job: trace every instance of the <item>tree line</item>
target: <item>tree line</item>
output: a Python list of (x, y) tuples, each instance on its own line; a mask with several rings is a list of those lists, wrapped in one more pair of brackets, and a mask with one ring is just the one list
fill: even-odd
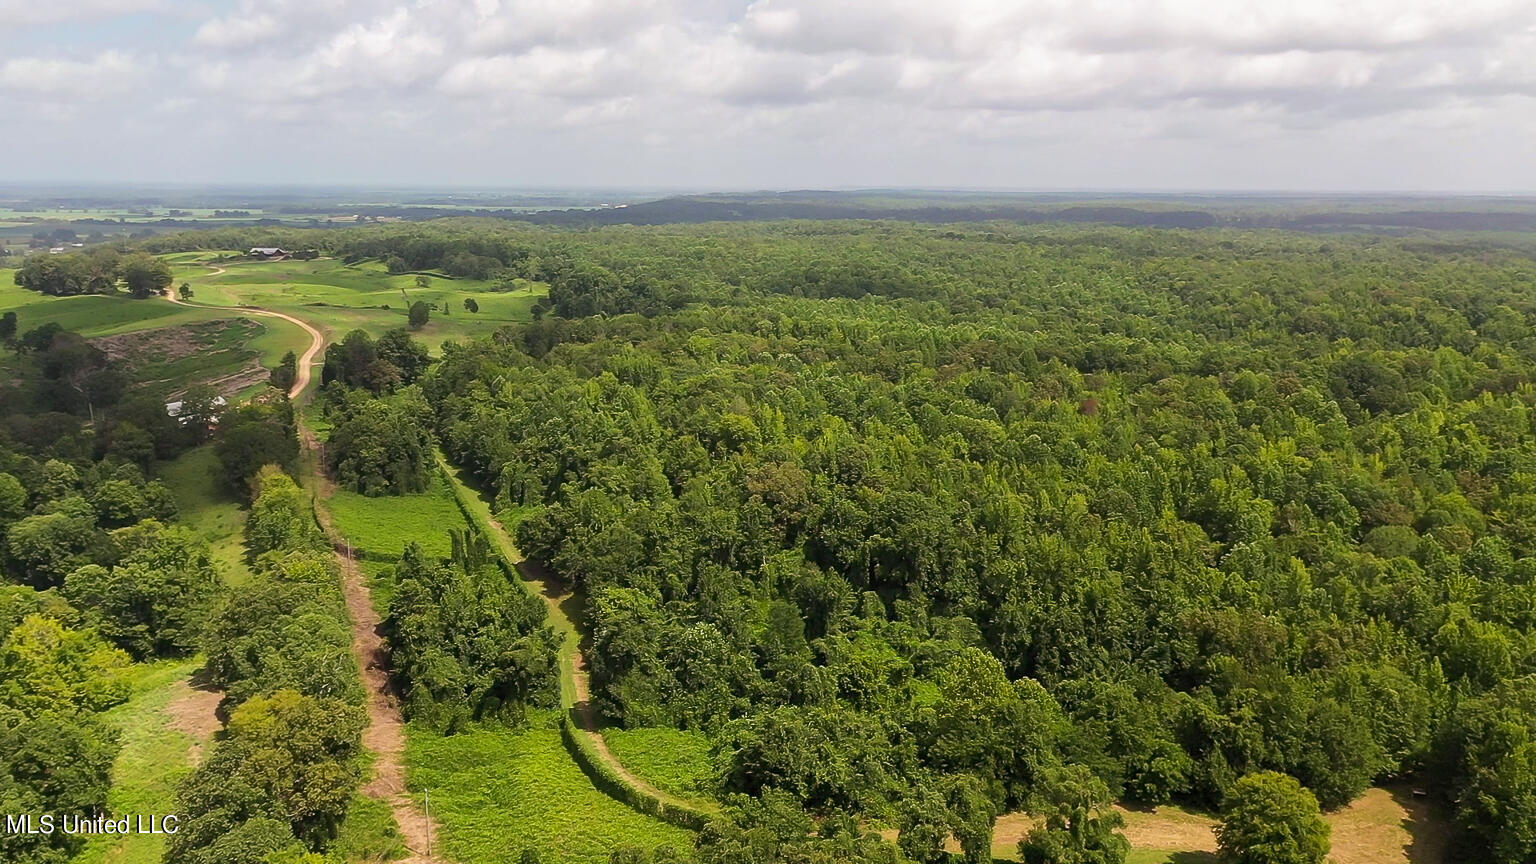
[(171, 266), (163, 259), (142, 251), (122, 252), (113, 245), (99, 245), (84, 251), (59, 254), (39, 253), (28, 256), (14, 274), (15, 285), (23, 288), (54, 296), (69, 296), (87, 294), (115, 294), (123, 287), (131, 297), (141, 299), (166, 292), (173, 280)]
[[(159, 459), (177, 454), (197, 437), (165, 416), (164, 405), (106, 399), (94, 428), (84, 424), (86, 409), (54, 384), (93, 349), (76, 335), (56, 328), (36, 329), (13, 340), (9, 368), (15, 371), (0, 401), (0, 595), (0, 810), (13, 814), (87, 814), (105, 811), (120, 738), (101, 713), (128, 700), (130, 669), (135, 662), (189, 657), (202, 647), (207, 622), (223, 587), (204, 538), (177, 524), (177, 506), (169, 489), (153, 473)], [(7, 833), (0, 835), (0, 858), (19, 864), (55, 864), (79, 852), (85, 839), (76, 835)]]

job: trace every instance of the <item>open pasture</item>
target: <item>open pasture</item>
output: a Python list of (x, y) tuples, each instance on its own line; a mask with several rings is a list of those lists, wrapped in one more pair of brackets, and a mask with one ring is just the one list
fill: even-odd
[[(408, 307), (418, 301), (433, 306), (431, 321), (413, 336), (435, 351), (443, 342), (484, 336), (505, 325), (531, 319), (530, 308), (545, 291), (544, 286), (526, 282), (510, 293), (493, 291), (489, 282), (428, 275), (426, 287), (418, 287), (418, 274), (391, 275), (376, 261), (349, 265), (336, 259), (294, 260), (267, 262), (245, 260), (216, 262), (210, 253), (197, 253), (204, 257), (167, 256), (173, 263), (176, 284), (191, 284), (194, 302), (225, 306), (254, 305), (285, 312), (306, 319), (336, 340), (352, 329), (363, 329), (375, 337), (390, 329), (406, 326)], [(469, 297), (478, 305), (478, 312), (468, 312), (463, 303)]]
[(432, 812), (441, 827), (441, 849), (445, 857), (461, 864), (517, 864), (526, 848), (535, 850), (542, 864), (607, 864), (614, 849), (627, 847), (692, 849), (691, 833), (640, 813), (597, 789), (568, 754), (555, 727), (535, 720), (535, 728), (525, 730), (485, 729), (444, 737), (424, 731), (408, 736), (407, 763), (411, 789), (416, 794), (431, 793)]
[(466, 528), (466, 523), (450, 492), (435, 471), (425, 492), (410, 495), (371, 497), (338, 489), (328, 503), (337, 527), (365, 559), (392, 564), (399, 560), (407, 542), (418, 542), (429, 557), (446, 558), (451, 552), (448, 530)]
[(153, 327), (164, 327), (228, 317), (227, 313), (178, 306), (154, 299), (136, 300), (125, 296), (86, 295), (66, 297), (47, 296), (15, 286), (8, 272), (0, 271), (0, 312), (13, 311), (17, 313), (19, 331), (24, 332), (50, 322), (56, 323), (63, 328), (88, 337), (105, 336)]

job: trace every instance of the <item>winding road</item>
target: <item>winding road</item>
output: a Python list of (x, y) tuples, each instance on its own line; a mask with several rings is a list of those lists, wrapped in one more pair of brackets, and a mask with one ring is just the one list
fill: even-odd
[[(189, 302), (179, 299), (173, 292), (164, 296), (173, 303), (188, 307), (236, 312), (243, 315), (251, 315), (277, 318), (299, 326), (310, 336), (311, 344), (298, 359), (295, 382), (287, 394), (290, 399), (296, 399), (308, 386), (312, 379), (312, 374), (315, 358), (324, 347), (325, 338), (321, 331), (303, 320), (287, 314), (270, 310), (246, 306), (221, 306)], [(225, 271), (221, 268), (214, 268), (216, 272), (210, 275), (218, 275)]]

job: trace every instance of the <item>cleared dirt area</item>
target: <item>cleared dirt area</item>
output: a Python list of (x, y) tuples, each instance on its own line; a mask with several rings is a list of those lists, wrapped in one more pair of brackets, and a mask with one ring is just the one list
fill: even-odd
[(217, 710), (223, 695), (220, 691), (193, 687), (186, 681), (179, 681), (172, 687), (172, 697), (165, 709), (170, 718), (171, 727), (190, 736), (193, 742), (188, 758), (191, 765), (199, 765), (207, 744), (222, 727)]
[(104, 352), (110, 361), (132, 369), (143, 387), (162, 392), (168, 397), (176, 397), (194, 384), (205, 384), (226, 398), (267, 380), (269, 372), (261, 365), (259, 353), (246, 345), (263, 331), (260, 325), (242, 317), (129, 332), (96, 338), (91, 343)]
[(1426, 799), (1414, 797), (1408, 787), (1372, 788), (1346, 807), (1327, 817), (1333, 828), (1333, 857), (1338, 864), (1441, 864), (1447, 860), (1448, 842), (1447, 827)]
[[(1447, 829), (1426, 799), (1413, 797), (1409, 788), (1395, 787), (1370, 789), (1346, 807), (1324, 816), (1332, 827), (1332, 860), (1337, 864), (1444, 864), (1447, 860)], [(1126, 820), (1123, 832), (1134, 850), (1174, 853), (1213, 853), (1217, 850), (1216, 818), (1175, 807), (1134, 808), (1116, 807)], [(1036, 820), (1026, 814), (1012, 813), (999, 817), (994, 834), (994, 855), (1014, 858), (1017, 843), (1025, 837)]]
[(105, 352), (109, 360), (134, 362), (178, 360), (200, 352), (219, 340), (220, 335), (232, 327), (252, 328), (247, 322), (232, 319), (137, 331), (101, 337), (92, 340), (93, 344)]
[(1173, 807), (1134, 809), (1116, 806), (1125, 818), (1124, 833), (1133, 848), (1204, 852), (1214, 852), (1217, 847), (1214, 819)]

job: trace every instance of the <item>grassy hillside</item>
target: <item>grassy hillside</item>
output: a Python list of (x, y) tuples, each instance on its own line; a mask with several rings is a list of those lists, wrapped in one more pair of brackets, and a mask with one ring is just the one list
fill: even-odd
[[(529, 320), (531, 305), (546, 292), (543, 285), (522, 282), (516, 290), (496, 293), (488, 282), (427, 275), (427, 288), (417, 287), (417, 274), (391, 275), (377, 261), (349, 265), (334, 259), (271, 262), (249, 261), (213, 262), (207, 253), (185, 253), (172, 256), (176, 285), (186, 282), (192, 286), (194, 302), (221, 305), (257, 305), (302, 317), (337, 339), (351, 329), (362, 329), (376, 336), (392, 328), (405, 326), (408, 307), (419, 300), (435, 307), (430, 323), (413, 335), (435, 351), (448, 339), (464, 340), (489, 334), (507, 324)], [(475, 299), (479, 312), (469, 312), (463, 305), (466, 298)], [(445, 302), (450, 310), (446, 315), (441, 310)]]

